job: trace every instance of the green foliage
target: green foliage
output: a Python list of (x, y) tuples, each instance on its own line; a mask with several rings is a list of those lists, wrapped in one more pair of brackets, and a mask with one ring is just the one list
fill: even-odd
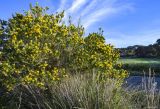
[(98, 33), (93, 33), (86, 37), (83, 37), (84, 31), (83, 27), (79, 26), (77, 27), (70, 23), (68, 26), (62, 23), (62, 19), (64, 15), (64, 12), (55, 14), (47, 14), (46, 12), (48, 8), (43, 8), (37, 5), (34, 7), (30, 6), (30, 10), (22, 14), (16, 13), (8, 22), (6, 29), (7, 37), (7, 41), (3, 46), (4, 49), (1, 52), (1, 59), (2, 59), (0, 67), (1, 73), (0, 72), (1, 83), (9, 89), (13, 89), (17, 85), (21, 84), (26, 85), (32, 84), (40, 87), (44, 87), (50, 83), (60, 80), (68, 74), (77, 72), (84, 73), (90, 72), (91, 70), (95, 70), (95, 73), (99, 75), (102, 80), (106, 80), (106, 78), (114, 78), (123, 79), (127, 74), (125, 70), (115, 69), (116, 63), (119, 57), (118, 51), (113, 48), (113, 46), (106, 44), (103, 35)]
[(58, 25), (58, 24), (61, 20), (63, 16), (63, 13), (52, 15), (45, 14), (46, 9), (44, 9), (38, 6), (33, 7), (31, 6), (29, 11), (24, 14), (18, 14), (18, 13), (10, 19), (7, 26), (9, 38), (7, 42), (8, 43), (4, 45), (4, 48), (1, 53), (2, 55), (2, 63), (0, 67), (1, 67), (1, 80), (4, 85), (8, 87), (6, 88), (12, 89), (17, 83), (28, 84), (35, 84), (39, 86), (44, 86), (46, 82), (54, 80), (58, 80), (62, 77), (65, 76), (65, 69), (60, 67), (61, 66), (55, 65), (59, 62), (56, 62), (59, 57), (60, 51), (61, 50), (57, 47), (62, 48), (61, 40), (63, 41), (64, 39), (59, 40), (61, 38), (57, 36), (63, 36), (64, 32), (65, 34), (66, 27), (62, 25)]
[(88, 55), (88, 57), (87, 58), (90, 66), (88, 67), (91, 69), (95, 69), (100, 75), (100, 77), (102, 80), (106, 80), (104, 79), (112, 77), (115, 78), (125, 78), (127, 73), (123, 70), (122, 69), (120, 70), (115, 69), (115, 66), (117, 66), (117, 61), (119, 58), (119, 52), (113, 48), (113, 46), (109, 44), (105, 44), (105, 40), (102, 34), (96, 33), (91, 33), (93, 34), (89, 34), (89, 36), (85, 38), (85, 48)]
[(157, 39), (156, 44), (160, 45), (160, 39)]

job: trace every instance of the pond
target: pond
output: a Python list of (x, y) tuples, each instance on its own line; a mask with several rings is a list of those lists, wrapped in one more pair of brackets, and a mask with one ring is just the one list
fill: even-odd
[(145, 89), (152, 89), (150, 88), (154, 89), (153, 88), (160, 90), (160, 77), (155, 77), (141, 76), (131, 76), (127, 78), (126, 78), (124, 83), (124, 87), (131, 89), (135, 88), (138, 89), (136, 88)]

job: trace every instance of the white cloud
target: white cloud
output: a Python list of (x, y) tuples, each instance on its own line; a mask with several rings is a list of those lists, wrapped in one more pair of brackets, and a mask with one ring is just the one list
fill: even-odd
[[(93, 24), (105, 18), (107, 18), (121, 11), (129, 10), (133, 7), (127, 3), (122, 3), (118, 1), (120, 0), (73, 0), (69, 7), (68, 6), (65, 12), (64, 22), (65, 21), (67, 22), (70, 15), (72, 17), (72, 21), (73, 23), (77, 23), (79, 19), (80, 18), (82, 25), (86, 28), (87, 28)], [(62, 10), (62, 8), (65, 8), (67, 0), (61, 0), (61, 2), (60, 6), (58, 10)]]
[(98, 1), (101, 1), (99, 0), (92, 0), (92, 2), (90, 2), (88, 6), (84, 9), (83, 10), (81, 14), (81, 16), (84, 16), (85, 15), (95, 8), (98, 3)]
[(61, 0), (60, 3), (59, 9), (57, 9), (57, 13), (58, 12), (65, 10), (66, 2), (66, 0)]
[[(87, 0), (73, 0), (73, 2), (71, 3), (71, 5), (68, 7), (68, 9), (65, 10), (65, 16), (64, 16), (64, 20), (65, 22), (68, 22), (68, 19), (70, 15), (73, 18), (74, 17), (75, 20), (75, 16), (79, 16), (80, 17), (79, 15), (77, 15), (77, 13), (76, 12), (83, 7), (84, 4), (87, 2)], [(61, 2), (63, 5), (61, 5), (61, 8), (62, 8), (62, 6), (65, 7), (63, 6), (64, 4)], [(60, 0), (63, 1), (63, 0)], [(66, 5), (66, 4), (65, 5)]]
[(79, 9), (85, 4), (87, 0), (74, 0), (74, 3), (73, 1), (72, 6), (68, 9), (68, 13), (72, 13), (77, 11)]
[(97, 21), (101, 20), (101, 19), (105, 14), (105, 18), (107, 15), (111, 15), (110, 14), (115, 12), (114, 8), (105, 8), (107, 9), (102, 9), (98, 10), (87, 16), (87, 18), (83, 20), (83, 25), (86, 29), (88, 27)]
[[(97, 10), (96, 8), (93, 12), (89, 12), (92, 13), (87, 15), (89, 16), (85, 16), (83, 20), (84, 23), (83, 24), (85, 28), (87, 28), (98, 21), (99, 21), (105, 18), (111, 17), (113, 15), (119, 14), (119, 12), (133, 9), (131, 5), (127, 4), (124, 4), (118, 5), (118, 1), (117, 3), (118, 0), (112, 0), (114, 1), (108, 0), (106, 1), (108, 2), (102, 2), (102, 3), (98, 8)], [(92, 4), (94, 6), (95, 3), (96, 5), (96, 2)], [(86, 14), (86, 10), (84, 13), (82, 13), (83, 16), (85, 12)], [(88, 8), (87, 11), (89, 10)], [(90, 8), (92, 8), (91, 6)]]

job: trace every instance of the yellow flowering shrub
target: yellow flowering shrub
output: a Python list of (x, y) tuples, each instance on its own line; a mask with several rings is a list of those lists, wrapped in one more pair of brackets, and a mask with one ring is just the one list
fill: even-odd
[(91, 33), (93, 34), (89, 34), (84, 40), (85, 40), (85, 49), (88, 55), (87, 59), (89, 67), (87, 68), (92, 69), (96, 69), (93, 71), (96, 71), (101, 80), (106, 80), (106, 78), (115, 78), (121, 80), (127, 76), (128, 74), (127, 72), (119, 67), (120, 68), (115, 67), (118, 65), (117, 62), (120, 56), (119, 52), (115, 49), (114, 50), (114, 46), (105, 43), (105, 39), (103, 35), (104, 34), (98, 33)]
[(65, 76), (66, 76), (66, 73), (64, 68), (57, 64), (60, 57), (61, 50), (59, 49), (63, 45), (58, 43), (62, 43), (58, 40), (65, 40), (58, 37), (62, 34), (61, 28), (62, 29), (68, 29), (64, 26), (59, 24), (59, 23), (62, 19), (63, 15), (63, 12), (58, 14), (52, 15), (50, 15), (46, 14), (46, 8), (44, 9), (37, 5), (34, 7), (31, 6), (29, 11), (22, 14), (17, 13), (12, 17), (14, 18), (9, 19), (7, 28), (8, 32), (8, 40), (6, 45), (4, 45), (4, 49), (2, 51), (2, 61), (0, 67), (1, 72), (0, 77), (1, 77), (1, 81), (8, 89), (12, 89), (15, 85), (22, 84), (33, 84), (41, 87), (45, 87), (46, 83), (49, 82), (56, 81)]
[(44, 87), (49, 83), (56, 81), (61, 80), (61, 78), (66, 77), (68, 73), (73, 73), (77, 72), (84, 73), (89, 72), (95, 69), (98, 74), (100, 74), (103, 79), (112, 77), (113, 78), (122, 78), (126, 77), (126, 71), (119, 69), (115, 69), (116, 63), (119, 57), (119, 53), (110, 45), (106, 44), (103, 35), (96, 33), (89, 34), (87, 37), (83, 37), (84, 33), (84, 28), (81, 26), (76, 26), (72, 24), (66, 25), (61, 21), (64, 16), (64, 12), (60, 13), (52, 14), (47, 14), (46, 12), (49, 8), (43, 8), (37, 5), (33, 7), (30, 5), (30, 10), (22, 14), (16, 13), (8, 22), (6, 30), (8, 37), (7, 42), (3, 45), (3, 49), (1, 52), (0, 77), (0, 82), (9, 89), (13, 89), (17, 85), (22, 84), (26, 85), (28, 84), (32, 84), (40, 87)]

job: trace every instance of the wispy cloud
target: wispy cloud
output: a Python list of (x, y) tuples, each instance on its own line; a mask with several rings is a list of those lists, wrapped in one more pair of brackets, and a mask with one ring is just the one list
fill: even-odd
[[(95, 24), (99, 21), (105, 20), (111, 17), (119, 15), (122, 13), (125, 13), (129, 11), (129, 12), (133, 10), (134, 8), (131, 3), (126, 0), (120, 1), (122, 0), (73, 0), (69, 1), (65, 0), (60, 0), (60, 4), (58, 10), (59, 11), (65, 10), (65, 15), (64, 20), (67, 24), (69, 16), (73, 17), (72, 18), (72, 23), (78, 23), (79, 18), (81, 22), (80, 22), (83, 26), (86, 29), (90, 28), (93, 24)], [(116, 46), (122, 45), (120, 46), (125, 46), (125, 44), (123, 41), (124, 37), (128, 40), (133, 39), (128, 37), (127, 35), (125, 35), (121, 34), (120, 38), (118, 40), (114, 37), (112, 38), (108, 38), (108, 42), (111, 42), (116, 44)], [(114, 34), (110, 35), (113, 36)], [(127, 38), (125, 37), (127, 36)]]
[(95, 5), (99, 3), (97, 2), (101, 0), (93, 0), (88, 4), (90, 5), (86, 5), (88, 6), (84, 9), (83, 10), (81, 14), (81, 16), (83, 16), (90, 12), (91, 11), (97, 6)]
[[(72, 18), (72, 23), (77, 24), (80, 17), (80, 22), (87, 31), (86, 30), (87, 33), (92, 31), (93, 25), (95, 24), (97, 25), (99, 21), (102, 22), (109, 21), (109, 18), (114, 17), (118, 17), (122, 15), (126, 15), (126, 13), (135, 12), (136, 12), (133, 2), (132, 2), (128, 0), (60, 0), (60, 4), (58, 10), (59, 11), (65, 10), (65, 15), (64, 20), (67, 24), (68, 18), (70, 15)], [(154, 43), (159, 37), (160, 35), (160, 30), (156, 30), (154, 29), (159, 27), (159, 20), (154, 20), (153, 24), (150, 26), (154, 26), (156, 28), (152, 29), (153, 30), (145, 29), (149, 26), (145, 26), (144, 28), (135, 31), (140, 31), (135, 34), (132, 32), (124, 32), (123, 29), (118, 32), (116, 31), (118, 30), (111, 29), (111, 31), (107, 30), (108, 35), (105, 36), (107, 36), (106, 41), (107, 43), (111, 43), (117, 47), (125, 47), (129, 45), (133, 45), (137, 44), (139, 45), (143, 44), (145, 45)], [(105, 28), (107, 27), (106, 25)]]
[(74, 21), (71, 22), (76, 22), (79, 20), (76, 18), (80, 18), (79, 10), (81, 14), (82, 10), (79, 9), (82, 9), (88, 0), (73, 0), (73, 1), (70, 6), (71, 7), (67, 7), (69, 8), (65, 10), (65, 14), (64, 21), (66, 21), (66, 23), (70, 15), (74, 20)]
[[(65, 12), (65, 16), (64, 20), (67, 21), (68, 17), (71, 16), (73, 20), (73, 23), (77, 23), (79, 19), (80, 18), (82, 25), (86, 28), (87, 28), (93, 24), (103, 19), (111, 16), (116, 14), (117, 13), (121, 11), (129, 10), (133, 7), (128, 3), (124, 3), (118, 2), (121, 0), (73, 0), (69, 7), (68, 6)], [(63, 10), (61, 9), (65, 8), (65, 7), (67, 0), (61, 0), (61, 2), (60, 6), (58, 10)]]
[(74, 0), (74, 1), (71, 6), (68, 10), (69, 13), (71, 13), (75, 12), (85, 4), (87, 0)]
[(57, 8), (57, 12), (59, 12), (65, 10), (66, 2), (66, 0), (61, 0), (60, 3), (60, 5), (58, 9)]
[(104, 18), (104, 14), (106, 18), (107, 15), (111, 15), (110, 14), (115, 12), (116, 11), (112, 8), (105, 8), (107, 9), (102, 9), (98, 10), (87, 16), (88, 17), (84, 19), (83, 22), (83, 26), (86, 28), (93, 24), (94, 23), (102, 19), (103, 16)]
[[(133, 9), (131, 8), (133, 7), (129, 4), (124, 4), (118, 5), (118, 1), (117, 3), (118, 0), (114, 0), (110, 1), (112, 0), (108, 0), (104, 2), (102, 2), (102, 3), (97, 9), (93, 10), (94, 11), (90, 13), (92, 14), (89, 14), (86, 16), (85, 17), (83, 20), (83, 22), (86, 22), (82, 24), (85, 26), (83, 27), (87, 28), (98, 21), (99, 21), (105, 18), (111, 17), (111, 16), (116, 14), (122, 11), (129, 10)], [(87, 9), (88, 13), (90, 11), (88, 10), (94, 7), (91, 7), (98, 3), (94, 2), (90, 7), (91, 8)], [(84, 13), (81, 14), (84, 15)]]

